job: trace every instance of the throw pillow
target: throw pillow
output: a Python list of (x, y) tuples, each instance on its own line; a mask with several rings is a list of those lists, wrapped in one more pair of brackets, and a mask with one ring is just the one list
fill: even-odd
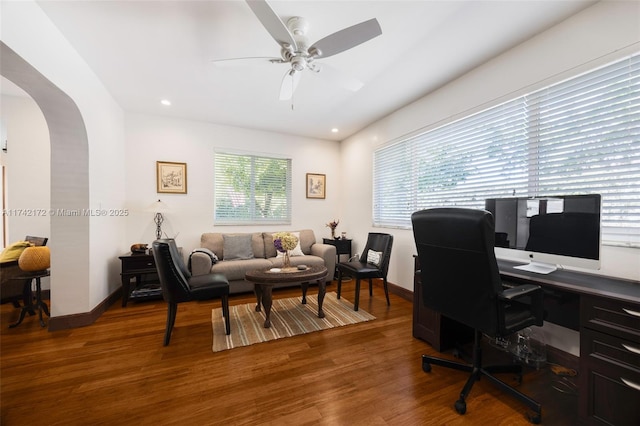
[[(305, 256), (305, 255), (302, 251), (300, 244), (300, 237), (299, 232), (290, 232), (290, 233), (298, 238), (298, 242), (295, 248), (289, 252), (290, 257), (297, 256)], [(276, 257), (283, 257), (283, 253), (278, 251)]]
[(254, 258), (251, 242), (252, 238), (252, 234), (240, 235), (225, 235), (222, 236), (224, 240), (223, 247), (223, 260), (233, 260), (250, 259)]
[(32, 246), (31, 242), (23, 241), (18, 241), (11, 244), (4, 249), (0, 255), (0, 263), (18, 260), (23, 251), (28, 247)]
[(372, 251), (374, 250), (369, 250), (367, 254), (367, 263), (372, 264), (376, 266), (380, 265), (381, 258), (382, 256), (382, 252)]

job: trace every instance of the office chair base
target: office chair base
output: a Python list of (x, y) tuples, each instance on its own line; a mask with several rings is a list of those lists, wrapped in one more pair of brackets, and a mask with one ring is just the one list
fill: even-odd
[[(523, 403), (534, 412), (527, 413), (526, 417), (530, 423), (535, 424), (541, 423), (541, 405), (537, 402), (499, 379), (492, 374), (499, 373), (514, 373), (517, 377), (518, 383), (522, 383), (522, 366), (517, 364), (509, 365), (500, 365), (488, 366), (483, 368), (469, 364), (423, 355), (422, 358), (422, 370), (430, 373), (432, 364), (439, 365), (448, 368), (471, 373), (463, 389), (460, 394), (460, 398), (455, 402), (454, 407), (457, 413), (463, 416), (466, 412), (466, 399), (472, 388), (474, 383), (484, 377), (485, 377), (504, 392), (514, 397)], [(478, 365), (479, 352), (474, 362)]]

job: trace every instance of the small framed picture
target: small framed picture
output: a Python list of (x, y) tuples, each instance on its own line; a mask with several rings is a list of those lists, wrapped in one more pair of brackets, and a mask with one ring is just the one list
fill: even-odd
[(157, 161), (157, 193), (174, 193), (187, 194), (187, 163)]
[(306, 197), (308, 198), (325, 199), (326, 181), (326, 175), (322, 174), (306, 173)]

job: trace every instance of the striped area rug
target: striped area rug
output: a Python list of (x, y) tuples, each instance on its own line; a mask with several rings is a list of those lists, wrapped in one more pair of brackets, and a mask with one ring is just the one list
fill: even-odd
[(212, 309), (213, 343), (213, 351), (216, 352), (296, 335), (373, 320), (376, 318), (362, 309), (354, 312), (352, 303), (342, 298), (338, 300), (335, 292), (327, 292), (323, 304), (324, 318), (317, 318), (317, 295), (313, 294), (307, 297), (307, 305), (301, 304), (301, 297), (281, 299), (274, 298), (271, 313), (271, 327), (266, 330), (263, 326), (265, 318), (263, 311), (255, 312), (256, 303), (252, 303), (234, 306), (230, 305), (231, 335), (225, 335), (224, 319), (220, 308)]

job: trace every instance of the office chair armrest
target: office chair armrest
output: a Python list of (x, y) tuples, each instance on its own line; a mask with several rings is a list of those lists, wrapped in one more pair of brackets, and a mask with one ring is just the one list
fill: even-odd
[(537, 292), (542, 292), (541, 287), (533, 284), (526, 284), (507, 289), (501, 292), (498, 296), (502, 301), (517, 299), (521, 297), (528, 296), (535, 296)]

